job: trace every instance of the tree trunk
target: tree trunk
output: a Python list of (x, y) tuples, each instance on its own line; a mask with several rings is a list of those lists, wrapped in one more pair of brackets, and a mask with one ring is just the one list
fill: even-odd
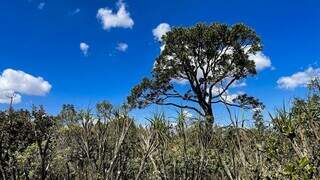
[(211, 105), (208, 105), (204, 108), (203, 108), (205, 115), (206, 123), (212, 127), (213, 122), (214, 124), (214, 120), (213, 111)]
[(212, 110), (211, 106), (206, 106), (208, 107), (204, 109), (205, 113), (205, 129), (203, 131), (203, 138), (204, 144), (203, 144), (206, 149), (208, 144), (209, 144), (211, 137), (211, 133), (214, 121), (213, 111)]

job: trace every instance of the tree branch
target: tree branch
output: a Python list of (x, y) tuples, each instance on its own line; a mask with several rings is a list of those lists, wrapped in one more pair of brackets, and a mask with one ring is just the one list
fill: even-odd
[(183, 109), (190, 109), (195, 111), (201, 115), (202, 116), (204, 116), (204, 114), (196, 108), (194, 107), (188, 106), (186, 105), (182, 106), (184, 105), (180, 105), (173, 103), (162, 103), (159, 102), (155, 104), (162, 105), (169, 105), (177, 107)]

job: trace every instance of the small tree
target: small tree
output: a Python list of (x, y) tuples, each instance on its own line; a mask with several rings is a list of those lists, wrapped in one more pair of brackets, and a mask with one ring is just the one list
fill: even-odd
[(39, 179), (44, 180), (47, 178), (50, 165), (50, 159), (52, 155), (52, 144), (54, 137), (54, 126), (55, 121), (54, 117), (50, 116), (47, 114), (42, 106), (40, 106), (40, 108), (33, 107), (32, 114), (33, 121), (34, 127), (34, 133), (35, 141), (37, 145), (40, 159), (40, 164)]
[[(251, 75), (256, 75), (256, 71), (255, 62), (249, 58), (249, 54), (254, 54), (262, 49), (259, 38), (253, 30), (242, 24), (238, 24), (231, 26), (216, 23), (211, 25), (199, 24), (193, 27), (187, 28), (175, 28), (162, 37), (162, 41), (165, 48), (156, 60), (152, 73), (152, 78), (144, 78), (143, 81), (132, 89), (131, 94), (128, 98), (128, 103), (134, 107), (142, 108), (150, 104), (167, 105), (193, 110), (205, 117), (210, 124), (214, 122), (213, 107), (214, 104), (221, 104), (244, 108), (256, 108), (262, 105), (258, 100), (245, 94), (240, 95), (232, 98), (228, 95), (228, 89), (233, 85)], [(183, 100), (187, 102), (183, 105), (177, 104), (177, 100)], [(183, 88), (177, 86), (178, 82), (186, 84)]]

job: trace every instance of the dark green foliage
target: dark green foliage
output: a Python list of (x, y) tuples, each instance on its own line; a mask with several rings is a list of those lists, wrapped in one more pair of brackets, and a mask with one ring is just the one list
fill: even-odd
[[(211, 25), (201, 24), (188, 28), (181, 27), (175, 28), (163, 37), (163, 43), (165, 47), (161, 54), (156, 60), (152, 73), (152, 79), (144, 78), (141, 83), (132, 89), (131, 94), (128, 98), (128, 103), (133, 107), (137, 107), (142, 108), (150, 104), (167, 105), (188, 109), (195, 111), (207, 119), (211, 124), (214, 120), (212, 105), (219, 104), (244, 108), (256, 108), (262, 106), (256, 99), (245, 94), (237, 97), (231, 102), (224, 99), (229, 88), (233, 84), (257, 73), (254, 61), (249, 59), (249, 54), (254, 54), (262, 49), (259, 38), (253, 30), (242, 24), (238, 24), (231, 26), (216, 23)], [(183, 81), (187, 83), (188, 89), (183, 92), (179, 91), (176, 81)], [(186, 101), (183, 105), (176, 103), (176, 99)]]

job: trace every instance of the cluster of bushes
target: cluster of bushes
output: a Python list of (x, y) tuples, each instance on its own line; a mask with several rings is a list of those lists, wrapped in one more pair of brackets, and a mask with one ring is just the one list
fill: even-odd
[(117, 108), (106, 102), (98, 103), (95, 110), (82, 110), (78, 111), (71, 105), (64, 105), (59, 115), (55, 116), (48, 115), (43, 108), (35, 108), (31, 111), (10, 109), (0, 112), (0, 179), (144, 179), (304, 179), (317, 179), (320, 175), (320, 101), (319, 84), (315, 81), (306, 99), (295, 99), (290, 109), (280, 109), (275, 115), (271, 116), (271, 123), (265, 123), (260, 111), (256, 111), (253, 117), (255, 126), (250, 128), (243, 125), (235, 119), (231, 120), (231, 124), (227, 126), (213, 125), (209, 130), (203, 119), (187, 116), (183, 109), (177, 114), (176, 123), (169, 122), (163, 114), (154, 115), (146, 126), (138, 125), (128, 114), (129, 110), (125, 106)]

